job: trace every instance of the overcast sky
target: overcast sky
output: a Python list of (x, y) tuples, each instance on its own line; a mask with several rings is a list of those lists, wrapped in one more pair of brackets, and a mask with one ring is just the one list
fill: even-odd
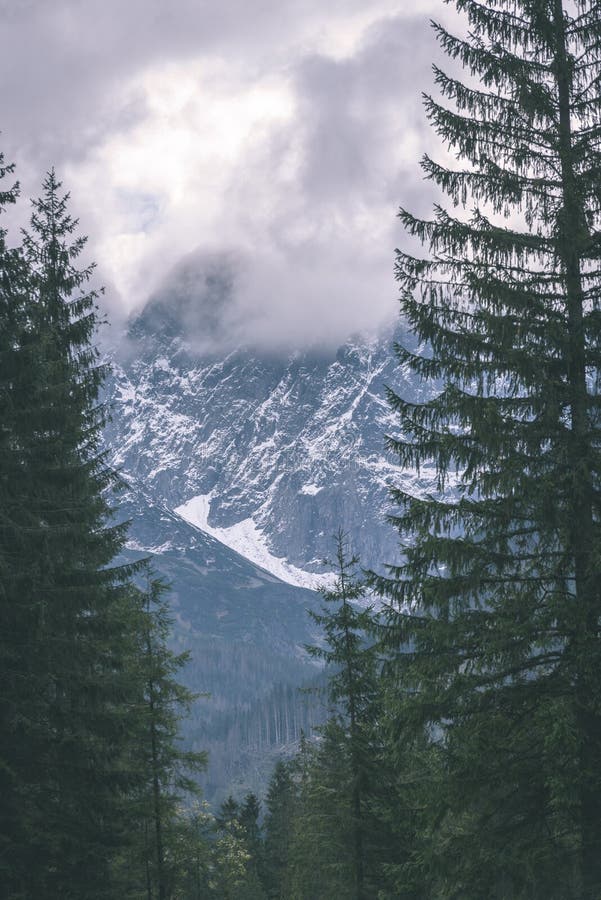
[(395, 215), (399, 204), (425, 211), (428, 195), (417, 164), (423, 151), (437, 147), (421, 107), (421, 91), (432, 88), (431, 64), (436, 50), (428, 19), (450, 15), (440, 0), (194, 0), (0, 0), (1, 147), (16, 163), (25, 196), (38, 192), (42, 173), (53, 165), (69, 191), (105, 285), (111, 317), (118, 323), (127, 312), (138, 307), (185, 262), (188, 272), (222, 260), (234, 270), (236, 319), (242, 336), (268, 335), (271, 341), (305, 342), (327, 334), (335, 340), (396, 313), (392, 250), (404, 239)]

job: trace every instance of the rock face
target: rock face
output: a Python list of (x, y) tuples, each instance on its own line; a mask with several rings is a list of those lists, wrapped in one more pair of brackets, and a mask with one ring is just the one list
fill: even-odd
[(300, 685), (315, 686), (323, 678), (319, 669), (310, 660), (304, 646), (321, 641), (308, 610), (316, 610), (321, 600), (315, 592), (285, 583), (155, 502), (141, 486), (127, 488), (119, 506), (119, 516), (131, 521), (129, 546), (124, 555), (127, 562), (151, 555), (154, 572), (169, 584), (168, 597), (173, 624), (172, 647), (177, 652), (187, 651), (190, 657), (180, 678), (195, 693), (200, 694), (182, 725), (184, 738), (188, 747), (209, 751), (209, 769), (200, 780), (205, 798), (217, 805), (231, 791), (242, 796), (250, 790), (263, 793), (277, 756), (293, 748), (301, 733), (310, 734), (313, 726), (323, 719), (323, 700), (315, 694), (305, 695), (297, 690)]
[(318, 350), (278, 354), (244, 348), (215, 351), (224, 345), (223, 309), (228, 310), (228, 279), (217, 269), (202, 282), (186, 277), (172, 292), (154, 298), (131, 325), (127, 340), (116, 357), (109, 387), (114, 415), (105, 435), (112, 462), (122, 472), (126, 485), (120, 513), (131, 520), (128, 557), (152, 554), (154, 569), (170, 583), (175, 647), (192, 653), (184, 678), (194, 692), (210, 692), (210, 699), (197, 702), (185, 726), (188, 745), (209, 750), (211, 763), (204, 785), (207, 798), (216, 802), (229, 792), (262, 791), (274, 758), (323, 715), (323, 709), (307, 703), (296, 687), (324, 678), (306, 656), (305, 645), (320, 641), (307, 611), (321, 602), (312, 589), (327, 579), (334, 534), (342, 527), (363, 567), (379, 569), (398, 560), (397, 534), (385, 517), (392, 510), (388, 492), (391, 481), (415, 492), (427, 489), (431, 474), (403, 472), (385, 450), (385, 434), (398, 434), (398, 424), (386, 401), (387, 384), (408, 399), (418, 399), (422, 389), (397, 366), (392, 349), (395, 334), (350, 339), (336, 351)]
[(313, 574), (326, 571), (323, 561), (332, 554), (332, 537), (342, 526), (365, 567), (379, 567), (398, 558), (396, 533), (385, 518), (391, 510), (388, 485), (411, 479), (416, 490), (424, 486), (414, 474), (403, 474), (385, 449), (385, 434), (398, 432), (398, 424), (386, 401), (386, 385), (412, 399), (419, 391), (399, 368), (392, 352), (394, 334), (352, 339), (336, 351), (309, 351), (277, 355), (240, 348), (217, 356), (195, 349), (194, 335), (184, 334), (188, 317), (182, 314), (178, 325), (176, 312), (167, 301), (154, 301), (132, 325), (127, 359), (117, 363), (114, 386), (115, 415), (106, 438), (114, 449), (114, 460), (133, 485), (143, 485), (145, 494), (285, 580), (306, 586), (315, 586)]

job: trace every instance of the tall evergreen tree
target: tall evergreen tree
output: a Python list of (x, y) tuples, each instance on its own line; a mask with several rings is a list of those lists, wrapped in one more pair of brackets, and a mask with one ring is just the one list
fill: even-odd
[[(188, 657), (174, 654), (166, 647), (170, 621), (159, 582), (150, 580), (147, 593), (136, 587), (131, 578), (146, 564), (116, 566), (112, 561), (123, 546), (126, 525), (113, 525), (108, 499), (119, 483), (99, 445), (107, 412), (98, 395), (106, 372), (92, 343), (98, 323), (97, 294), (86, 289), (93, 267), (76, 268), (86, 239), (73, 237), (76, 226), (53, 172), (48, 174), (41, 200), (35, 201), (30, 230), (23, 235), (23, 249), (9, 251), (0, 230), (0, 790), (0, 896), (16, 900), (33, 897), (118, 898), (173, 895), (183, 844), (190, 843), (190, 830), (178, 807), (182, 795), (196, 790), (189, 774), (205, 765), (204, 754), (186, 752), (178, 745), (178, 722), (194, 698), (174, 678)], [(16, 189), (0, 194), (0, 208), (15, 199)], [(203, 854), (198, 834), (193, 841), (198, 861)], [(0, 178), (12, 172), (0, 162)]]
[(397, 264), (402, 314), (427, 352), (398, 347), (399, 362), (432, 386), (432, 400), (412, 404), (391, 393), (402, 433), (389, 442), (404, 467), (436, 466), (438, 488), (426, 497), (395, 491), (404, 561), (376, 584), (393, 602), (386, 634), (393, 653), (391, 721), (428, 730), (445, 753), (446, 791), (435, 802), (449, 813), (439, 821), (438, 861), (445, 873), (432, 897), (598, 898), (601, 894), (601, 702), (599, 625), (601, 612), (600, 512), (601, 438), (599, 413), (601, 246), (600, 136), (601, 10), (594, 0), (455, 0), (471, 27), (464, 38), (434, 25), (443, 49), (473, 76), (467, 83), (434, 68), (442, 100), (426, 97), (426, 110), (437, 132), (466, 162), (453, 170), (425, 157), (423, 170), (459, 207), (473, 204), (469, 217), (437, 205), (434, 219), (426, 221), (400, 211), (406, 229), (430, 248), (425, 259), (399, 251)]
[(303, 741), (294, 765), (294, 771), (298, 786), (298, 799), (292, 824), (292, 834), (285, 880), (289, 900), (327, 900), (331, 897), (352, 900), (357, 896), (355, 829), (352, 802), (353, 784), (347, 735), (340, 721), (333, 717), (322, 728), (319, 740), (313, 744)]
[(269, 784), (265, 801), (267, 809), (265, 820), (265, 879), (267, 895), (271, 900), (285, 900), (289, 895), (287, 872), (288, 861), (290, 857), (293, 829), (293, 823), (296, 807), (296, 789), (292, 776), (290, 763), (279, 760), (276, 765)]
[[(19, 252), (7, 248), (7, 230), (0, 226), (0, 797), (0, 896), (7, 896), (1, 885), (8, 883), (11, 866), (11, 851), (9, 833), (18, 813), (19, 803), (12, 745), (14, 724), (18, 713), (16, 701), (20, 675), (18, 661), (22, 653), (21, 645), (26, 641), (31, 622), (24, 619), (14, 583), (15, 560), (20, 557), (23, 533), (13, 518), (22, 486), (20, 458), (15, 442), (15, 418), (19, 400), (15, 391), (18, 369), (18, 348), (24, 326), (24, 284), (26, 268)], [(4, 189), (4, 179), (13, 175), (14, 166), (5, 164), (4, 158), (0, 153), (0, 213), (17, 201), (18, 185)]]
[[(137, 721), (132, 726), (138, 725), (135, 768), (144, 774), (144, 780), (135, 802), (138, 857), (143, 859), (143, 869), (148, 895), (163, 900), (173, 896), (178, 874), (179, 861), (177, 848), (180, 838), (181, 826), (179, 810), (184, 801), (198, 794), (199, 789), (192, 776), (206, 767), (206, 754), (186, 750), (180, 745), (179, 724), (195, 699), (194, 695), (178, 682), (176, 676), (189, 658), (189, 653), (174, 654), (167, 645), (172, 622), (166, 602), (163, 598), (166, 588), (158, 579), (150, 579), (145, 592), (138, 592), (143, 608), (143, 619), (136, 670), (131, 676), (141, 678), (144, 700)], [(132, 870), (132, 856), (127, 854), (124, 862), (127, 869)]]
[(374, 753), (371, 741), (377, 700), (376, 665), (374, 647), (366, 644), (367, 636), (373, 624), (371, 610), (356, 604), (365, 597), (365, 585), (355, 576), (359, 558), (350, 555), (344, 533), (339, 531), (336, 542), (336, 566), (337, 578), (334, 586), (321, 592), (327, 607), (320, 613), (310, 613), (313, 619), (323, 631), (326, 645), (307, 648), (312, 655), (323, 660), (332, 669), (328, 687), (331, 699), (342, 713), (342, 726), (347, 744), (350, 769), (349, 801), (352, 812), (352, 857), (354, 896), (359, 900), (371, 894), (366, 883), (366, 819), (365, 800)]
[(240, 806), (239, 802), (230, 794), (222, 803), (216, 817), (216, 822), (219, 829), (224, 832), (236, 830), (239, 824)]
[(1, 884), (9, 897), (114, 897), (119, 890), (111, 881), (113, 855), (128, 839), (130, 822), (123, 799), (140, 776), (128, 763), (131, 753), (130, 709), (139, 707), (138, 682), (130, 677), (140, 623), (128, 584), (131, 568), (110, 566), (124, 542), (124, 527), (111, 524), (107, 493), (117, 483), (99, 448), (105, 410), (97, 397), (105, 372), (91, 343), (98, 323), (95, 292), (86, 290), (92, 269), (75, 267), (86, 240), (72, 237), (77, 224), (70, 216), (53, 172), (46, 178), (43, 197), (34, 203), (30, 232), (24, 234), (25, 288), (10, 308), (18, 311), (18, 328), (8, 349), (12, 375), (1, 401), (11, 408), (0, 461), (3, 501), (0, 557), (5, 564), (2, 575), (2, 615), (10, 620), (2, 636), (11, 653), (2, 656), (3, 727), (2, 757), (17, 799), (2, 821), (6, 876)]
[(266, 900), (260, 870), (262, 851), (258, 819), (260, 808), (257, 797), (253, 794), (248, 794), (242, 805), (230, 795), (222, 804), (216, 818), (217, 838), (213, 846), (212, 861), (212, 876), (210, 880), (211, 896), (234, 900)]
[(238, 820), (243, 830), (246, 845), (251, 856), (251, 867), (258, 881), (263, 882), (264, 863), (263, 854), (263, 844), (262, 827), (260, 822), (261, 808), (260, 802), (253, 792), (247, 794), (241, 806)]
[(179, 833), (177, 859), (177, 889), (174, 893), (176, 897), (180, 896), (189, 900), (204, 900), (212, 895), (210, 887), (211, 875), (212, 836), (215, 822), (206, 805), (194, 802), (179, 817)]

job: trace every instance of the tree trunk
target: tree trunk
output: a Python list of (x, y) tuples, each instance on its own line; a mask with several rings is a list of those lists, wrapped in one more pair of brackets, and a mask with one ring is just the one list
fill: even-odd
[(595, 700), (599, 676), (594, 663), (597, 653), (599, 609), (599, 589), (593, 568), (594, 539), (593, 488), (591, 468), (591, 437), (586, 371), (583, 289), (581, 259), (586, 247), (587, 231), (583, 205), (576, 184), (570, 111), (572, 81), (571, 62), (568, 57), (563, 6), (562, 0), (554, 0), (554, 27), (557, 41), (556, 72), (559, 107), (559, 136), (563, 201), (563, 222), (559, 222), (560, 250), (565, 276), (569, 339), (568, 360), (571, 424), (570, 464), (572, 468), (571, 548), (573, 558), (577, 609), (575, 614), (576, 626), (572, 650), (574, 654), (577, 714), (580, 733), (580, 788), (582, 897), (586, 900), (597, 900), (601, 895), (601, 846), (600, 835), (601, 795), (598, 765), (601, 755), (601, 721)]

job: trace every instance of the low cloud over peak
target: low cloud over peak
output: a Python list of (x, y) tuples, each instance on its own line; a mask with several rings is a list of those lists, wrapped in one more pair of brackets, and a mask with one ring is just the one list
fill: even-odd
[(7, 158), (16, 158), (25, 193), (36, 193), (44, 169), (54, 164), (69, 190), (105, 282), (111, 319), (122, 320), (149, 304), (181, 304), (188, 291), (191, 311), (199, 304), (209, 277), (229, 278), (218, 317), (205, 317), (204, 332), (211, 340), (296, 345), (343, 340), (351, 332), (375, 327), (396, 314), (393, 251), (402, 238), (395, 215), (398, 204), (424, 210), (428, 205), (417, 161), (431, 139), (421, 107), (420, 89), (431, 84), (430, 66), (435, 46), (426, 19), (442, 7), (438, 0), (422, 0), (415, 14), (397, 14), (393, 0), (376, 0), (367, 7), (355, 0), (335, 0), (326, 6), (311, 0), (284, 0), (275, 7), (271, 0), (252, 3), (252, 37), (249, 28), (249, 3), (229, 0), (219, 5), (180, 0), (166, 6), (158, 0), (133, 0), (124, 7), (115, 1), (63, 0), (53, 3), (0, 1), (0, 69), (7, 91), (2, 137)]

